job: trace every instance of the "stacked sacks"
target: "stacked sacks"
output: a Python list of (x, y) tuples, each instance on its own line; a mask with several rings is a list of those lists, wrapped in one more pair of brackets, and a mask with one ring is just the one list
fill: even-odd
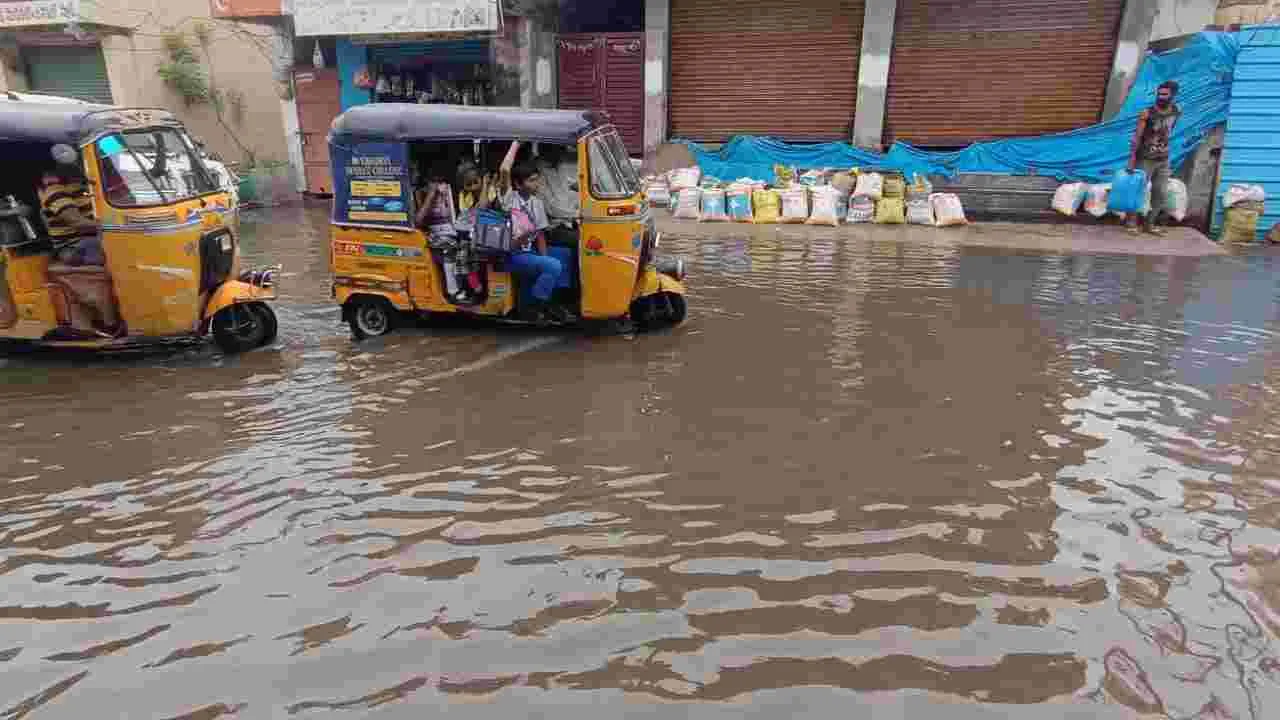
[(928, 179), (921, 175), (916, 175), (911, 185), (907, 188), (906, 199), (906, 219), (909, 224), (926, 225), (931, 226), (935, 224), (935, 218), (931, 201), (932, 186)]
[(875, 223), (880, 224), (902, 224), (906, 222), (905, 209), (905, 199), (906, 187), (904, 178), (898, 174), (886, 174), (881, 181), (881, 197), (876, 204)]

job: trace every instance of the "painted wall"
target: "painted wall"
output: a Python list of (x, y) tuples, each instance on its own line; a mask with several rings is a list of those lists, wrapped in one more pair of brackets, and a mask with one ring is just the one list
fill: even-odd
[(370, 93), (368, 89), (356, 87), (354, 83), (354, 78), (357, 71), (367, 65), (368, 61), (367, 47), (353, 43), (349, 38), (338, 38), (336, 43), (337, 59), (337, 66), (340, 76), (341, 98), (341, 106), (344, 111), (355, 106), (366, 104), (370, 101)]
[(1157, 12), (1152, 28), (1150, 39), (1152, 42), (1194, 33), (1214, 23), (1214, 16), (1219, 4), (1218, 0), (1159, 0)]
[[(174, 111), (191, 131), (227, 160), (244, 162), (250, 154), (260, 160), (288, 161), (281, 100), (284, 90), (278, 80), (290, 60), (286, 55), (287, 43), (276, 25), (211, 18), (210, 0), (128, 0), (127, 9), (122, 11), (122, 23), (138, 28), (133, 34), (104, 37), (102, 45), (114, 97), (119, 104), (168, 107)], [(208, 63), (218, 86), (237, 94), (243, 102), (227, 105), (221, 122), (210, 105), (188, 106), (162, 83), (157, 70), (168, 58), (162, 47), (165, 33), (177, 30), (190, 36), (197, 22), (208, 23), (214, 33)]]

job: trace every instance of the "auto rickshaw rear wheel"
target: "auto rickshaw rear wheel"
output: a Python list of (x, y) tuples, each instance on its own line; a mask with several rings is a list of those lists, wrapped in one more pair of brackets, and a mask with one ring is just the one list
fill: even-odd
[(384, 298), (370, 297), (359, 297), (351, 300), (346, 314), (354, 339), (358, 341), (388, 334), (394, 327), (395, 314), (392, 307)]
[(263, 339), (261, 343), (262, 348), (268, 346), (276, 341), (278, 334), (278, 321), (275, 312), (271, 307), (264, 303), (251, 303), (250, 307), (261, 316), (266, 327), (266, 331)]
[(264, 345), (274, 333), (275, 319), (273, 311), (262, 303), (235, 303), (217, 312), (213, 317), (211, 323), (211, 331), (215, 342), (225, 354), (235, 354), (248, 351)]

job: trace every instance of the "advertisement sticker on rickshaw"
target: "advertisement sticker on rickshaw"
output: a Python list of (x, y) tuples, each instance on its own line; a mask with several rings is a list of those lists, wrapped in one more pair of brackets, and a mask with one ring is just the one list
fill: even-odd
[(334, 146), (331, 151), (335, 157), (334, 200), (334, 220), (340, 222), (365, 223), (403, 227), (410, 227), (409, 204), (409, 178), (406, 146), (399, 143), (365, 143), (352, 146)]

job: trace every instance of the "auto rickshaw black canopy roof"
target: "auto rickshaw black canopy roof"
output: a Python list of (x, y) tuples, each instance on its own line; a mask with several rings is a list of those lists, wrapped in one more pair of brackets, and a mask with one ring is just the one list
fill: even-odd
[(583, 135), (607, 122), (603, 115), (594, 111), (527, 109), (424, 104), (385, 103), (356, 106), (341, 114), (333, 121), (329, 135), (330, 143), (497, 140), (520, 139), (529, 141), (573, 144)]
[(0, 100), (0, 142), (19, 142), (78, 145), (90, 141), (104, 132), (156, 125), (176, 126), (181, 125), (170, 112), (158, 109), (132, 109), (90, 104), (64, 103), (45, 103), (7, 100)]

